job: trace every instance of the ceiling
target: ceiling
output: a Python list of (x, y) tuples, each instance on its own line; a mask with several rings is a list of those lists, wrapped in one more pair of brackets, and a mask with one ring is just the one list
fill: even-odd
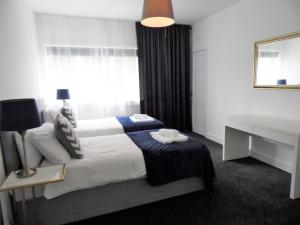
[[(35, 12), (52, 14), (87, 17), (93, 17), (107, 19), (113, 19), (135, 21), (140, 20), (143, 6), (143, 0), (27, 0), (30, 4)], [(173, 6), (175, 15), (176, 23), (187, 24), (192, 24), (218, 11), (241, 0), (173, 0)]]

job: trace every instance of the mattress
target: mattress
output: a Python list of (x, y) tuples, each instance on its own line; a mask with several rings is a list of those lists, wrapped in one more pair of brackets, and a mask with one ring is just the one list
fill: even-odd
[[(85, 157), (82, 159), (72, 159), (66, 166), (65, 180), (62, 182), (50, 184), (46, 185), (44, 189), (44, 195), (48, 200), (70, 192), (106, 185), (108, 184), (121, 182), (129, 180), (144, 178), (146, 177), (146, 171), (145, 164), (142, 152), (126, 134), (117, 134), (115, 135), (111, 135), (94, 137), (82, 138), (80, 139), (81, 145), (85, 153)], [(48, 161), (44, 160), (41, 166), (47, 166), (52, 165)]]
[(79, 138), (90, 137), (100, 136), (107, 135), (120, 134), (124, 133), (123, 127), (115, 117), (109, 117), (105, 118), (89, 120), (78, 120), (77, 123), (77, 128), (75, 128), (75, 130)]

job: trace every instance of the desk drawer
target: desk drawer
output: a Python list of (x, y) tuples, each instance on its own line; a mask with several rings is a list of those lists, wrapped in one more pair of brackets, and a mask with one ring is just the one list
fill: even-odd
[(256, 135), (269, 139), (282, 143), (289, 145), (294, 146), (295, 141), (295, 137), (290, 135), (284, 134), (277, 132), (272, 131), (257, 127), (254, 127), (254, 132), (252, 132)]
[(252, 133), (253, 129), (253, 127), (252, 126), (247, 124), (234, 121), (227, 121), (226, 124), (227, 127), (229, 127), (242, 131), (249, 133)]

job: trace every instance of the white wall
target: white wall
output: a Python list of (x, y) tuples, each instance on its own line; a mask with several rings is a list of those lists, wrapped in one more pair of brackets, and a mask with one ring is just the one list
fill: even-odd
[[(0, 100), (14, 98), (22, 98), (33, 97), (38, 98), (42, 96), (39, 62), (39, 55), (37, 45), (36, 31), (34, 18), (34, 14), (25, 0), (0, 0)], [(2, 183), (4, 179), (4, 171), (2, 158), (0, 155), (0, 183)], [(7, 211), (4, 211), (5, 223), (8, 224)], [(2, 204), (6, 204), (4, 202), (2, 197)]]
[(254, 42), (263, 39), (292, 32), (300, 31), (300, 0), (243, 0), (201, 21), (193, 26), (193, 51), (207, 49), (208, 55), (207, 95), (207, 120), (206, 128), (207, 136), (216, 141), (222, 142), (224, 133), (224, 121), (227, 115), (246, 113), (252, 113), (266, 115), (291, 119), (300, 120), (300, 91), (274, 90), (260, 90), (252, 89), (253, 62)]
[(39, 85), (41, 81), (39, 71), (39, 53), (37, 49), (37, 42), (34, 15), (28, 4), (27, 4), (25, 0), (0, 0), (0, 70), (0, 99), (34, 97), (41, 97), (41, 85)]

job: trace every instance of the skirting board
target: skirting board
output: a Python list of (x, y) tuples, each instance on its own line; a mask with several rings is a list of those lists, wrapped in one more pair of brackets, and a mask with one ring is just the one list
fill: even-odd
[(204, 135), (207, 139), (208, 139), (215, 142), (220, 144), (223, 145), (224, 143), (224, 139), (210, 133), (205, 132), (207, 133)]
[(199, 128), (199, 130), (197, 131), (192, 131), (195, 133), (199, 134), (203, 136), (206, 136), (206, 133), (204, 129)]
[(250, 156), (261, 161), (273, 166), (286, 172), (291, 173), (292, 169), (292, 165), (289, 163), (285, 161), (277, 159), (271, 156), (255, 150), (251, 150), (249, 156)]
[(201, 129), (201, 130), (197, 132), (195, 131), (193, 131), (193, 132), (203, 136), (208, 139), (214, 142), (218, 143), (222, 145), (224, 144), (224, 139), (210, 133), (208, 133)]

